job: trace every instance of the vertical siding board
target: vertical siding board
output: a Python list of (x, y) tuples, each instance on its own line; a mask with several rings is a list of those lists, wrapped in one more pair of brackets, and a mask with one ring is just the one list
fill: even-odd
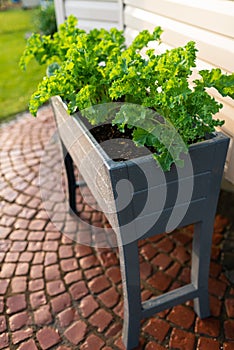
[(57, 26), (58, 26), (63, 23), (65, 19), (65, 15), (64, 0), (54, 0), (55, 8), (56, 18)]
[(86, 1), (80, 1), (69, 0), (65, 1), (65, 8), (66, 14), (71, 13), (75, 13), (79, 19), (93, 20), (97, 20), (105, 22), (118, 22), (119, 18), (118, 9), (118, 3), (116, 2), (98, 2), (92, 1), (89, 3)]
[(123, 5), (122, 0), (92, 0), (94, 1), (86, 0), (55, 0), (55, 4), (57, 24), (62, 24), (69, 15), (73, 14), (78, 18), (79, 22), (79, 27), (83, 29), (88, 30), (95, 28), (102, 28), (109, 29), (113, 27), (116, 27), (123, 30)]

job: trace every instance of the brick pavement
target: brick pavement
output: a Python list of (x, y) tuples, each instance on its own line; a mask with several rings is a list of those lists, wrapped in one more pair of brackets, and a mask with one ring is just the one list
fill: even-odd
[[(91, 206), (92, 200), (90, 194), (86, 193), (88, 201), (82, 198), (84, 193), (77, 192), (77, 201), (83, 224), (65, 211), (66, 202), (60, 192), (65, 182), (58, 184), (52, 168), (56, 168), (58, 155), (52, 146), (53, 142), (48, 145), (55, 128), (52, 116), (52, 110), (48, 106), (41, 109), (36, 120), (27, 113), (15, 120), (0, 127), (0, 169), (1, 173), (0, 188), (1, 197), (0, 238), (0, 349), (25, 350), (48, 349), (67, 350), (71, 349), (90, 350), (122, 350), (121, 334), (123, 313), (121, 279), (118, 260), (118, 252), (116, 248), (100, 248), (92, 246), (92, 240), (99, 241), (101, 246), (106, 237), (87, 229), (84, 222), (91, 223), (98, 227), (109, 228), (106, 218)], [(234, 350), (234, 287), (226, 278), (222, 267), (220, 249), (224, 233), (228, 225), (227, 218), (217, 215), (214, 230), (210, 276), (210, 287), (211, 317), (201, 321), (194, 313), (191, 301), (160, 313), (142, 322), (141, 342), (138, 349), (153, 350), (173, 349), (188, 350)], [(192, 225), (167, 235), (159, 235), (151, 239), (141, 241), (139, 245), (143, 300), (189, 283)], [(40, 168), (41, 157), (49, 161), (49, 168)], [(46, 193), (53, 193), (53, 197), (46, 197)], [(49, 218), (53, 216), (53, 224)], [(47, 154), (43, 153), (47, 147)]]

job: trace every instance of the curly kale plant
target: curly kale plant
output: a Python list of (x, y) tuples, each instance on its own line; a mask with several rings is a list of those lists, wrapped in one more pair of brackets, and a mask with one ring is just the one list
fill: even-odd
[[(216, 126), (221, 126), (223, 121), (213, 119), (213, 115), (221, 109), (222, 105), (209, 95), (206, 89), (212, 87), (218, 90), (221, 95), (234, 97), (234, 74), (226, 75), (219, 69), (205, 70), (199, 71), (200, 77), (189, 84), (189, 79), (196, 64), (196, 52), (195, 43), (190, 41), (183, 47), (174, 48), (158, 55), (151, 49), (146, 49), (146, 55), (141, 55), (141, 50), (146, 47), (150, 41), (156, 41), (160, 43), (161, 27), (156, 27), (152, 34), (145, 30), (139, 33), (130, 46), (126, 47), (123, 32), (114, 28), (109, 31), (102, 29), (95, 29), (88, 32), (77, 28), (77, 20), (71, 15), (65, 23), (60, 26), (59, 31), (52, 36), (42, 36), (35, 34), (30, 37), (20, 62), (20, 67), (24, 68), (33, 57), (41, 64), (47, 64), (47, 75), (39, 85), (37, 90), (32, 96), (29, 104), (30, 112), (35, 116), (39, 107), (53, 96), (58, 95), (67, 103), (69, 114), (78, 111), (86, 111), (85, 115), (92, 124), (110, 121), (123, 132), (128, 128), (132, 130), (132, 137), (137, 145), (151, 146), (155, 151), (154, 156), (164, 170), (169, 170), (172, 162), (181, 165), (180, 154), (187, 151), (176, 141), (178, 133), (183, 140), (186, 148), (195, 141), (203, 139), (206, 134), (214, 131)], [(109, 113), (92, 113), (92, 106), (117, 101), (125, 102), (120, 109), (110, 117)], [(162, 116), (164, 122), (159, 122), (157, 115)], [(168, 142), (163, 141), (170, 139), (170, 147), (166, 146)], [(172, 124), (174, 132), (167, 126)]]

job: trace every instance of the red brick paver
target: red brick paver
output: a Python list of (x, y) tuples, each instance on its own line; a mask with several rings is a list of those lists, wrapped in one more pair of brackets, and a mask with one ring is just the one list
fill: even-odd
[[(78, 222), (77, 218), (67, 212), (65, 199), (61, 193), (61, 183), (56, 183), (56, 175), (61, 172), (59, 152), (53, 135), (55, 130), (52, 110), (48, 106), (41, 109), (36, 119), (27, 113), (16, 120), (0, 126), (0, 213), (0, 349), (25, 350), (45, 350), (49, 349), (66, 350), (124, 350), (121, 335), (123, 320), (123, 301), (118, 252), (116, 248), (95, 248), (81, 243), (89, 243), (95, 238), (101, 242), (106, 236), (91, 232), (85, 225), (85, 221), (107, 228), (109, 225), (104, 215), (93, 208), (94, 201), (88, 190), (77, 191), (77, 204), (84, 222)], [(142, 321), (140, 344), (136, 349), (141, 350), (205, 350), (234, 350), (234, 287), (224, 276), (221, 261), (221, 248), (224, 230), (228, 223), (225, 217), (217, 215), (215, 223), (209, 284), (211, 312), (211, 317), (201, 321), (193, 311), (193, 303), (189, 302), (164, 311), (148, 319)], [(171, 233), (159, 235), (140, 242), (139, 247), (142, 284), (142, 299), (145, 300), (190, 282), (191, 248), (193, 227), (189, 226)], [(48, 167), (41, 166), (46, 159)], [(66, 183), (62, 176), (62, 187)]]

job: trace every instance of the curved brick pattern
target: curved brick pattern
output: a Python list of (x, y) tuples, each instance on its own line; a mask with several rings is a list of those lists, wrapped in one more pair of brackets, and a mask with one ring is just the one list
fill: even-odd
[(82, 299), (80, 303), (79, 307), (81, 311), (82, 316), (86, 318), (92, 314), (99, 306), (98, 304), (92, 295), (88, 295), (87, 297), (83, 298)]
[(22, 312), (11, 316), (9, 319), (9, 325), (11, 330), (14, 331), (19, 329), (31, 323), (31, 318), (28, 313), (29, 312)]
[(73, 324), (64, 332), (64, 336), (73, 344), (76, 345), (82, 340), (83, 340), (87, 330), (87, 326), (84, 321), (79, 320)]
[(215, 339), (213, 339), (201, 337), (198, 341), (198, 345), (197, 350), (218, 350), (220, 349), (220, 345), (218, 341)]
[(59, 313), (58, 316), (59, 322), (61, 327), (64, 328), (70, 325), (73, 321), (78, 319), (79, 317), (78, 312), (73, 308), (68, 308)]
[(13, 344), (17, 344), (24, 340), (25, 340), (32, 337), (33, 332), (32, 328), (28, 328), (26, 329), (17, 331), (12, 334), (12, 340)]
[(103, 346), (105, 344), (103, 340), (100, 338), (92, 334), (93, 335), (88, 336), (86, 340), (83, 345), (82, 345), (80, 349), (82, 350), (86, 350), (90, 349), (95, 350), (100, 350)]
[(195, 327), (195, 331), (201, 334), (206, 334), (213, 337), (218, 337), (220, 332), (220, 321), (217, 319), (211, 317), (203, 320), (201, 320), (197, 318), (197, 321)]
[(160, 319), (151, 319), (146, 325), (143, 329), (145, 332), (154, 337), (154, 339), (156, 339), (162, 342), (165, 338), (170, 328), (169, 324), (165, 321)]
[(59, 343), (60, 341), (60, 337), (57, 331), (51, 328), (44, 328), (37, 332), (37, 338), (42, 349), (44, 350), (48, 349), (54, 345)]
[[(113, 350), (125, 350), (121, 338), (123, 314), (123, 304), (121, 278), (117, 249), (105, 248), (95, 248), (77, 243), (74, 239), (78, 236), (79, 242), (90, 244), (93, 239), (106, 240), (105, 233), (93, 233), (86, 227), (85, 222), (78, 222), (76, 217), (67, 213), (65, 194), (61, 192), (61, 184), (56, 182), (56, 175), (61, 172), (61, 158), (55, 139), (47, 146), (55, 130), (52, 109), (48, 106), (41, 109), (37, 118), (33, 118), (27, 113), (0, 127), (0, 188), (1, 194), (0, 208), (1, 212), (0, 223), (0, 349), (25, 350)], [(167, 349), (194, 350), (234, 350), (234, 288), (225, 277), (222, 271), (220, 245), (226, 249), (223, 232), (228, 224), (226, 216), (217, 215), (215, 222), (209, 283), (211, 312), (211, 317), (202, 321), (194, 314), (192, 301), (162, 312), (142, 322), (140, 343), (136, 350), (163, 350)], [(169, 234), (162, 234), (139, 242), (140, 270), (142, 281), (142, 301), (157, 295), (190, 282), (190, 258), (193, 227), (189, 226)], [(77, 202), (82, 218), (98, 227), (110, 227), (103, 214), (93, 209), (94, 200), (87, 188), (83, 188), (84, 192), (77, 190)], [(42, 165), (39, 177), (39, 168), (42, 161)], [(81, 194), (85, 193), (87, 202)]]
[(146, 345), (145, 350), (166, 350), (166, 348), (152, 341), (151, 341)]
[(98, 332), (103, 332), (107, 327), (109, 325), (113, 318), (111, 314), (108, 312), (102, 309), (100, 309), (92, 315), (89, 320), (91, 325), (95, 327), (96, 327)]
[(226, 298), (225, 304), (226, 310), (228, 317), (234, 317), (234, 298), (228, 298), (227, 300)]
[(224, 329), (226, 338), (231, 340), (234, 341), (234, 320), (232, 319), (228, 320), (227, 319), (224, 323)]
[(187, 329), (189, 329), (193, 324), (195, 317), (195, 313), (189, 308), (182, 305), (177, 305), (179, 306), (174, 307), (170, 313), (167, 317), (167, 319), (180, 327)]
[(234, 350), (234, 343), (232, 342), (233, 343), (228, 343), (226, 341), (223, 345), (223, 349), (226, 350)]
[(36, 325), (44, 325), (49, 324), (53, 321), (52, 320), (51, 314), (49, 310), (49, 305), (44, 305), (34, 312), (34, 321)]
[(169, 347), (182, 350), (193, 350), (195, 347), (195, 335), (191, 333), (179, 329), (173, 328), (170, 339)]
[(210, 306), (211, 316), (218, 317), (220, 317), (222, 305), (222, 302), (217, 298), (211, 295), (210, 296), (210, 300), (209, 298), (210, 304)]

